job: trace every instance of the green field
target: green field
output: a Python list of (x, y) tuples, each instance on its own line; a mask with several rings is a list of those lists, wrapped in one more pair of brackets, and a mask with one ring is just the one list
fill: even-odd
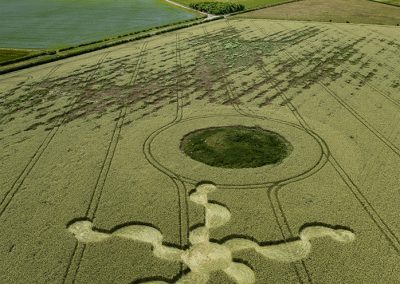
[(30, 55), (34, 53), (35, 52), (31, 50), (15, 49), (4, 49), (0, 48), (0, 63), (9, 61), (24, 57)]
[[(254, 8), (259, 7), (276, 4), (286, 2), (288, 2), (288, 0), (215, 0), (215, 2), (230, 2), (234, 3), (243, 4), (244, 5), (246, 9), (250, 9)], [(175, 0), (173, 1), (187, 6), (188, 6), (193, 3), (207, 2), (207, 0), (206, 1), (202, 0)]]
[(20, 0), (0, 0), (0, 16), (1, 20), (0, 31), (0, 47), (19, 48), (49, 48), (70, 46), (93, 41), (126, 33), (133, 32), (185, 20), (193, 19), (201, 14), (174, 6), (163, 0), (87, 0), (83, 1), (71, 0), (34, 0), (30, 1)]
[[(276, 20), (227, 18), (0, 76), (0, 283), (139, 283), (157, 281), (164, 283), (396, 283), (400, 278), (400, 197), (399, 193), (400, 159), (400, 28), (393, 26), (325, 23)], [(259, 129), (279, 135), (290, 147), (286, 157), (280, 161), (253, 168), (233, 168), (213, 167), (191, 158), (181, 149), (182, 139), (194, 131), (239, 125), (245, 129)], [(229, 141), (247, 141), (252, 138), (247, 136), (230, 135)], [(209, 143), (214, 149), (219, 147), (222, 136), (216, 135)]]

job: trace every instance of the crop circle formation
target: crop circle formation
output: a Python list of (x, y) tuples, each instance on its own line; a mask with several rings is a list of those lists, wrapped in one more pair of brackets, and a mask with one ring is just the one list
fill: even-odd
[(210, 166), (226, 168), (254, 168), (278, 163), (284, 159), (291, 151), (291, 146), (288, 141), (277, 133), (259, 127), (237, 126), (223, 126), (219, 127), (211, 127), (194, 131), (184, 136), (181, 142), (181, 150), (188, 156), (197, 161), (201, 162)]

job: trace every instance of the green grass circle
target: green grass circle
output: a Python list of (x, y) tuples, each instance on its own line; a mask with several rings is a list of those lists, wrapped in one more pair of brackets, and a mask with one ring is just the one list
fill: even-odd
[(278, 163), (284, 159), (291, 151), (291, 146), (288, 141), (278, 134), (259, 127), (233, 126), (225, 126), (223, 127), (215, 127), (197, 130), (185, 135), (181, 141), (181, 150), (190, 157), (195, 160), (214, 167), (231, 168), (254, 168)]

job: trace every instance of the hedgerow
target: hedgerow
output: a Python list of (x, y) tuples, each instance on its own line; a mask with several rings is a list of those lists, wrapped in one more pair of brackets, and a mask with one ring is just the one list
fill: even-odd
[(197, 10), (211, 14), (217, 15), (228, 14), (244, 10), (245, 6), (241, 4), (234, 3), (216, 2), (201, 2), (199, 3), (193, 3), (189, 5), (193, 9)]

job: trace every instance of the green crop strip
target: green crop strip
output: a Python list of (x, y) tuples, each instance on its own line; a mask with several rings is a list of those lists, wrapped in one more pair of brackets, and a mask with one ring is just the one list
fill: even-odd
[(31, 55), (33, 52), (28, 50), (14, 49), (0, 49), (0, 63), (8, 62), (13, 61), (17, 59)]

